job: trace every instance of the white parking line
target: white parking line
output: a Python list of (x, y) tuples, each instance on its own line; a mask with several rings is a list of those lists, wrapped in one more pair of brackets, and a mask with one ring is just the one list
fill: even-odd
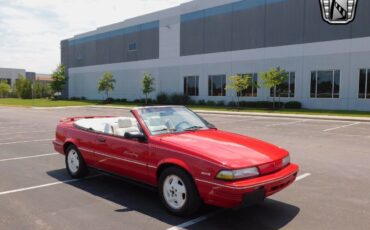
[(331, 128), (323, 130), (323, 132), (326, 132), (335, 130), (343, 128), (352, 126), (357, 125), (362, 123), (360, 122), (355, 122), (357, 123), (352, 123), (347, 125), (339, 126), (340, 127)]
[(30, 156), (24, 157), (12, 158), (4, 159), (0, 159), (0, 162), (4, 162), (11, 161), (20, 160), (34, 158), (49, 156), (58, 155), (58, 153), (50, 153), (48, 154), (43, 154)]
[[(220, 213), (226, 209), (220, 209), (205, 215), (199, 217), (188, 221), (178, 225), (172, 227), (167, 229), (168, 230), (184, 230), (188, 227), (192, 225), (196, 224), (216, 215)], [(301, 175), (296, 178), (296, 181), (299, 181), (311, 175), (310, 173), (306, 173)]]
[(38, 140), (34, 140), (24, 141), (10, 142), (4, 143), (0, 143), (0, 146), (4, 145), (19, 144), (24, 143), (37, 142), (50, 141), (54, 139), (40, 139)]
[(1, 192), (0, 191), (0, 196), (9, 194), (21, 192), (26, 191), (33, 190), (41, 188), (48, 187), (61, 184), (68, 183), (66, 184), (76, 182), (83, 180), (94, 178), (102, 175), (95, 175), (93, 176), (87, 177), (83, 179), (72, 179), (68, 180), (60, 181), (57, 182), (40, 185), (29, 187), (28, 187), (17, 189)]
[(311, 174), (310, 173), (306, 173), (304, 174), (303, 174), (297, 177), (295, 181), (299, 181), (309, 176), (311, 176)]
[(295, 124), (306, 122), (308, 120), (299, 120), (297, 121), (291, 122), (277, 123), (269, 125), (266, 125), (266, 127), (270, 127), (281, 126)]
[(188, 227), (192, 225), (196, 224), (203, 221), (220, 213), (223, 211), (224, 211), (224, 209), (220, 209), (205, 215), (191, 220), (178, 225), (167, 229), (168, 230), (183, 230)]
[(52, 131), (34, 131), (22, 132), (6, 133), (0, 133), (0, 136), (4, 135), (8, 135), (21, 134), (36, 133), (47, 133), (54, 132), (54, 130), (50, 130)]

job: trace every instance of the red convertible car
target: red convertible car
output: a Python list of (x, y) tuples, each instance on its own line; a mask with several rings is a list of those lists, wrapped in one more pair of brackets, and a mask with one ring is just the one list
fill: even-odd
[(61, 120), (56, 130), (56, 138), (53, 142), (56, 151), (65, 155), (66, 167), (72, 178), (80, 178), (86, 176), (89, 168), (93, 168), (126, 178), (132, 179), (158, 188), (159, 195), (165, 207), (174, 214), (181, 215), (188, 215), (194, 213), (200, 206), (202, 202), (216, 206), (230, 208), (262, 201), (267, 197), (285, 188), (296, 180), (298, 166), (290, 162), (289, 154), (286, 150), (253, 138), (219, 130), (214, 126), (195, 113), (185, 107), (177, 106), (137, 107), (131, 111), (133, 117), (77, 117)]

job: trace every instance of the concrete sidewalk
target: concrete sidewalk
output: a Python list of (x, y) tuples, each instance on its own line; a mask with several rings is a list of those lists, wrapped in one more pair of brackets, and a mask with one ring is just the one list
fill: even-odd
[[(194, 112), (202, 114), (207, 114), (228, 115), (250, 116), (269, 117), (291, 118), (304, 119), (309, 119), (330, 120), (348, 121), (361, 122), (370, 122), (370, 117), (364, 117), (342, 116), (320, 115), (314, 115), (294, 114), (274, 113), (270, 113), (248, 112), (238, 112), (220, 111), (198, 110), (193, 110)], [(133, 108), (132, 107), (116, 106), (90, 106), (88, 107), (97, 108), (103, 108), (120, 109), (124, 109), (128, 110)]]

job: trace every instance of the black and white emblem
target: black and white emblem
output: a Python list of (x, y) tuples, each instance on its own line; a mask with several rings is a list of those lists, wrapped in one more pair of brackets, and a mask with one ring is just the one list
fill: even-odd
[(331, 24), (346, 24), (354, 20), (356, 11), (357, 1), (359, 0), (320, 0), (322, 12), (324, 20)]

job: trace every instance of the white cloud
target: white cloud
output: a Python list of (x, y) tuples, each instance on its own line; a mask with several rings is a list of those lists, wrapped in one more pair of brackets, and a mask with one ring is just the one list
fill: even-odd
[(60, 41), (78, 34), (90, 31), (102, 26), (111, 24), (122, 21), (129, 18), (164, 9), (175, 6), (191, 0), (0, 0), (0, 67), (5, 67), (24, 68), (30, 71), (35, 71), (41, 73), (50, 73), (57, 65), (60, 61)]

